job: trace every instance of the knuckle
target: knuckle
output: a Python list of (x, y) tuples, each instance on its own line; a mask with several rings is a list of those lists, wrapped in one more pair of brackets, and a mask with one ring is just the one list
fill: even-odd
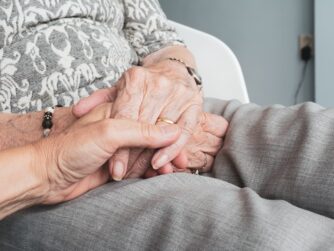
[(218, 140), (220, 141), (211, 142), (211, 144), (207, 146), (206, 147), (206, 152), (213, 156), (216, 156), (218, 152), (219, 152), (223, 145), (223, 140)]
[(183, 123), (182, 128), (185, 133), (187, 133), (188, 132), (191, 136), (195, 131), (196, 129), (198, 124), (199, 124), (201, 118), (199, 114), (187, 113), (189, 114), (184, 115), (183, 119)]
[(184, 126), (183, 128), (182, 126), (182, 134), (186, 136), (188, 138), (190, 138), (194, 133), (194, 129), (192, 127), (188, 126)]
[(183, 83), (185, 82), (180, 82), (182, 83), (177, 83), (177, 90), (180, 94), (185, 95), (190, 95), (191, 91), (191, 90), (188, 86)]
[(214, 152), (216, 152), (221, 148), (223, 144), (223, 140), (221, 139), (217, 139), (215, 140), (211, 140), (210, 145), (212, 148)]
[(145, 82), (146, 72), (147, 72), (145, 68), (137, 66), (135, 66), (131, 68), (124, 73), (125, 87), (127, 89), (131, 88), (132, 89), (136, 90)]
[(156, 87), (160, 90), (166, 90), (171, 89), (170, 87), (172, 86), (171, 81), (166, 77), (162, 75), (158, 75), (160, 76), (157, 76), (156, 81)]
[(142, 76), (146, 73), (146, 69), (143, 67), (137, 66), (135, 66), (131, 68), (126, 72), (131, 76), (133, 76), (137, 78), (138, 77), (144, 77)]
[(131, 116), (131, 113), (123, 111), (117, 113), (116, 114), (114, 117), (116, 119), (127, 120), (125, 119), (130, 119), (134, 116)]
[(205, 127), (207, 123), (211, 122), (210, 121), (209, 118), (210, 116), (211, 115), (205, 112), (203, 112), (201, 116), (201, 118), (200, 123), (202, 127)]
[(139, 110), (135, 105), (131, 103), (126, 103), (128, 104), (121, 105), (116, 107), (116, 108), (112, 114), (112, 117), (118, 119), (136, 119), (138, 118), (138, 114)]

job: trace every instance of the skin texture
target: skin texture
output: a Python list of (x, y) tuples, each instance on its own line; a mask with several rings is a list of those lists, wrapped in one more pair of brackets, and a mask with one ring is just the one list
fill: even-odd
[[(42, 121), (43, 116), (44, 112), (34, 112), (27, 114), (10, 114), (0, 113), (0, 151), (15, 147), (23, 146), (34, 142), (43, 138)], [(53, 121), (54, 125), (52, 129), (51, 134), (57, 134), (65, 129), (72, 124), (77, 120), (72, 113), (71, 108), (57, 108), (53, 117)]]
[[(36, 112), (32, 113), (19, 115), (13, 114), (0, 114), (0, 149), (3, 150), (10, 148), (22, 146), (35, 142), (43, 138), (41, 124), (43, 112)], [(216, 133), (224, 131), (227, 125), (226, 120), (219, 116), (208, 114), (205, 116), (202, 115), (200, 124), (205, 126), (198, 127), (193, 137), (197, 138), (198, 142), (192, 138), (185, 148), (194, 149), (202, 142), (207, 142), (207, 146), (203, 145), (203, 152), (207, 147), (216, 146), (216, 153), (219, 149), (217, 142), (222, 142), (221, 137), (215, 141), (205, 139), (212, 137), (209, 135), (220, 135)], [(168, 164), (166, 168), (162, 168), (158, 170), (157, 174), (163, 174), (170, 173), (174, 171), (187, 171), (189, 160), (189, 167), (201, 168), (205, 163), (206, 158), (211, 159), (210, 156), (206, 157), (196, 151), (196, 153), (189, 150), (183, 151), (172, 162), (173, 165)], [(151, 166), (150, 162), (155, 151), (151, 150), (135, 149), (131, 149), (128, 169), (125, 178), (135, 178), (142, 177), (146, 171)], [(62, 132), (78, 120), (73, 116), (71, 107), (67, 108), (57, 108), (53, 118), (54, 125), (51, 131), (51, 135), (56, 135)], [(96, 99), (105, 103), (110, 100), (114, 100), (116, 96), (116, 88), (112, 88), (97, 91), (93, 94)], [(81, 104), (89, 107), (97, 105), (89, 102), (96, 100), (94, 99), (87, 99)], [(204, 136), (202, 138), (198, 137), (200, 135)], [(208, 153), (206, 155), (215, 155)], [(197, 165), (192, 164), (197, 162)], [(206, 171), (206, 168), (201, 171)]]
[[(223, 138), (228, 127), (228, 122), (222, 117), (214, 114), (204, 113), (201, 116), (201, 121), (187, 144), (181, 152), (168, 166), (158, 170), (146, 166), (144, 177), (149, 178), (156, 176), (156, 175), (170, 173), (170, 169), (174, 172), (190, 172), (191, 169), (198, 169), (200, 173), (210, 172), (213, 166), (215, 156), (221, 148), (223, 143)], [(133, 168), (135, 170), (140, 169), (138, 166), (143, 160), (137, 160)], [(131, 172), (130, 173), (127, 177), (132, 177)]]
[[(215, 155), (216, 155), (221, 148), (223, 143), (223, 136), (225, 135), (228, 125), (227, 121), (223, 117), (207, 113), (203, 113), (201, 116), (201, 120), (189, 141), (178, 156), (174, 160), (164, 167), (158, 170), (154, 170), (150, 165), (150, 161), (155, 151), (149, 149), (141, 153), (136, 160), (130, 158), (129, 165), (129, 169), (125, 177), (126, 178), (131, 178), (144, 177), (148, 178), (162, 174), (167, 174), (173, 172), (191, 172), (191, 169), (198, 169), (200, 173), (210, 172), (213, 165)], [(130, 150), (134, 152), (138, 150)]]
[[(211, 170), (214, 158), (220, 149), (223, 143), (223, 136), (225, 135), (228, 125), (227, 121), (222, 117), (217, 115), (206, 113), (202, 113), (200, 117), (200, 121), (197, 125), (194, 132), (188, 142), (180, 152), (177, 157), (158, 170), (152, 169), (151, 164), (152, 157), (156, 151), (148, 149), (131, 149), (128, 163), (128, 167), (126, 172), (124, 178), (150, 177), (161, 174), (167, 174), (173, 172), (190, 172), (189, 168), (199, 169), (200, 172), (208, 172)], [(104, 89), (94, 92), (91, 97), (81, 100), (78, 104), (78, 106), (73, 108), (73, 112), (78, 108), (86, 109), (99, 104), (100, 103), (115, 99), (117, 90), (114, 88), (109, 89)]]
[[(132, 150), (147, 149), (148, 153), (153, 154), (156, 149), (170, 145), (176, 142), (181, 135), (182, 131), (177, 125), (153, 125), (126, 120), (120, 120), (110, 119), (113, 103), (105, 103), (97, 106), (83, 117), (75, 121), (61, 132), (54, 133), (47, 138), (19, 147), (14, 147), (0, 152), (0, 219), (23, 208), (38, 204), (52, 204), (73, 199), (109, 181), (109, 171), (106, 163), (118, 149), (128, 147)], [(187, 166), (198, 165), (205, 166), (202, 171), (210, 171), (213, 157), (221, 146), (223, 137), (227, 127), (227, 123), (222, 117), (210, 114), (202, 114), (200, 123), (197, 127), (195, 133), (180, 155), (173, 162), (173, 168), (177, 171), (187, 171)], [(144, 175), (150, 177), (160, 174), (147, 166), (148, 160), (144, 157), (145, 161), (132, 160), (131, 167), (126, 175), (127, 178), (140, 177)], [(96, 95), (100, 95), (111, 90), (99, 90)], [(206, 155), (207, 162), (203, 162), (203, 155)]]
[[(185, 47), (179, 46), (170, 46), (150, 55), (144, 59), (142, 66), (134, 67), (125, 72), (116, 85), (116, 92), (113, 109), (111, 113), (111, 118), (129, 119), (153, 124), (157, 123), (158, 118), (166, 118), (177, 123), (182, 130), (181, 136), (176, 143), (156, 151), (152, 157), (151, 164), (154, 169), (160, 169), (171, 172), (170, 164), (180, 153), (190, 139), (201, 119), (203, 98), (200, 89), (196, 84), (194, 79), (189, 74), (185, 66), (178, 62), (168, 60), (169, 57), (175, 57), (184, 61), (186, 64), (195, 68), (196, 66), (193, 56)], [(129, 159), (136, 159), (141, 155), (143, 150), (139, 150), (131, 153), (131, 158), (129, 149), (122, 149), (117, 151), (109, 163), (109, 169), (110, 173), (115, 180), (120, 180), (124, 177), (129, 166)], [(99, 100), (96, 96), (92, 95), (86, 100), (76, 105), (73, 110), (74, 114), (79, 117), (85, 114), (96, 105), (104, 102), (106, 98)], [(144, 156), (150, 155), (147, 151)]]
[[(9, 149), (0, 153), (0, 220), (20, 209), (37, 204), (53, 204), (73, 199), (107, 182), (109, 178), (108, 170), (104, 167), (104, 163), (119, 149), (125, 147), (131, 147), (159, 148), (172, 144), (180, 137), (181, 131), (177, 125), (160, 126), (152, 125), (131, 121), (110, 119), (110, 114), (111, 104), (106, 104), (98, 107), (61, 133), (20, 148)], [(82, 161), (84, 155), (85, 161)]]

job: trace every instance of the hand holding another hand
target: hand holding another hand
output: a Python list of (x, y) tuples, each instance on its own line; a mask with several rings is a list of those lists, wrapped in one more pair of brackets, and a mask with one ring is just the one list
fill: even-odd
[(149, 167), (144, 160), (145, 156), (141, 156), (133, 165), (130, 169), (126, 177), (141, 177), (145, 172), (144, 177), (149, 178), (161, 174), (166, 174), (174, 172), (194, 172), (197, 170), (201, 173), (211, 172), (215, 157), (223, 144), (223, 138), (226, 133), (228, 126), (228, 122), (222, 117), (214, 114), (206, 113), (202, 113), (200, 122), (189, 141), (178, 156), (174, 160), (164, 167), (158, 170)]
[(159, 126), (140, 123), (134, 121), (130, 121), (110, 119), (111, 103), (98, 106), (63, 132), (36, 143), (33, 146), (36, 158), (33, 167), (46, 183), (48, 188), (47, 196), (44, 201), (44, 204), (52, 204), (73, 199), (88, 191), (105, 183), (109, 180), (109, 172), (103, 165), (114, 155), (117, 150), (124, 147), (157, 148), (164, 147), (173, 143), (179, 138), (181, 132), (176, 125)]
[[(98, 91), (87, 98), (79, 102), (73, 109), (75, 116), (80, 117), (85, 114), (98, 104), (106, 102), (114, 102), (111, 113), (111, 118), (122, 119), (128, 119), (143, 122), (150, 124), (156, 124), (159, 118), (167, 118), (173, 121), (181, 128), (182, 132), (178, 140), (174, 143), (155, 152), (152, 161), (152, 165), (157, 169), (163, 167), (175, 158), (181, 151), (188, 142), (199, 122), (202, 111), (202, 94), (195, 81), (189, 74), (186, 69), (181, 63), (168, 60), (164, 60), (156, 64), (145, 67), (134, 67), (125, 72), (114, 88)], [(124, 148), (117, 151), (109, 163), (110, 173), (116, 181), (124, 177), (128, 168), (129, 160), (129, 149)], [(132, 158), (137, 159), (144, 149), (132, 153)]]
[[(186, 145), (174, 159), (158, 170), (153, 170), (151, 166), (151, 162), (155, 152), (155, 149), (149, 149), (135, 148), (131, 149), (127, 170), (117, 173), (115, 167), (111, 171), (111, 176), (121, 176), (121, 178), (128, 178), (151, 177), (160, 174), (166, 174), (174, 172), (190, 172), (190, 169), (199, 169), (200, 172), (207, 172), (211, 171), (214, 159), (214, 158), (222, 146), (223, 142), (223, 138), (226, 132), (228, 124), (226, 120), (222, 117), (217, 115), (206, 113), (202, 113), (200, 117), (200, 121), (196, 127), (191, 137)], [(89, 97), (81, 101), (75, 109), (81, 111), (91, 109), (91, 107), (100, 103), (115, 99), (116, 95), (116, 88), (98, 90), (90, 97)]]

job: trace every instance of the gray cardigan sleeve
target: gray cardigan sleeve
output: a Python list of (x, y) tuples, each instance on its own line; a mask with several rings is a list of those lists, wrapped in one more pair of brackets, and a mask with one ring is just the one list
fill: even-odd
[(183, 41), (176, 32), (174, 27), (169, 24), (166, 16), (161, 8), (158, 0), (123, 0), (124, 4), (125, 21), (123, 30), (126, 37), (134, 49), (141, 60), (150, 54), (167, 46), (174, 45), (184, 45)]
[(216, 157), (213, 172), (214, 177), (222, 179), (239, 187), (246, 187), (250, 188), (264, 198), (285, 200), (301, 208), (329, 217), (334, 219), (334, 160), (333, 156), (334, 150), (334, 108), (322, 108), (317, 104), (309, 102), (290, 107), (275, 105), (264, 107), (253, 104), (242, 104), (237, 101), (225, 101), (214, 99), (206, 99), (205, 104), (205, 110), (212, 113), (220, 114), (229, 121), (229, 128), (225, 136), (223, 148)]

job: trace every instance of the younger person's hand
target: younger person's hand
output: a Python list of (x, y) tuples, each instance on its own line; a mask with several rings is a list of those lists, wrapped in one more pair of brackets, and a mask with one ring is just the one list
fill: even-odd
[(117, 150), (123, 147), (157, 148), (163, 147), (173, 143), (177, 140), (181, 132), (177, 125), (159, 126), (143, 124), (134, 121), (110, 119), (111, 104), (104, 104), (99, 106), (83, 117), (62, 133), (50, 137), (35, 143), (32, 147), (36, 157), (34, 163), (33, 167), (45, 183), (47, 187), (47, 192), (44, 201), (45, 204), (51, 204), (73, 199), (90, 190), (107, 182), (109, 178), (109, 171), (103, 166)]

